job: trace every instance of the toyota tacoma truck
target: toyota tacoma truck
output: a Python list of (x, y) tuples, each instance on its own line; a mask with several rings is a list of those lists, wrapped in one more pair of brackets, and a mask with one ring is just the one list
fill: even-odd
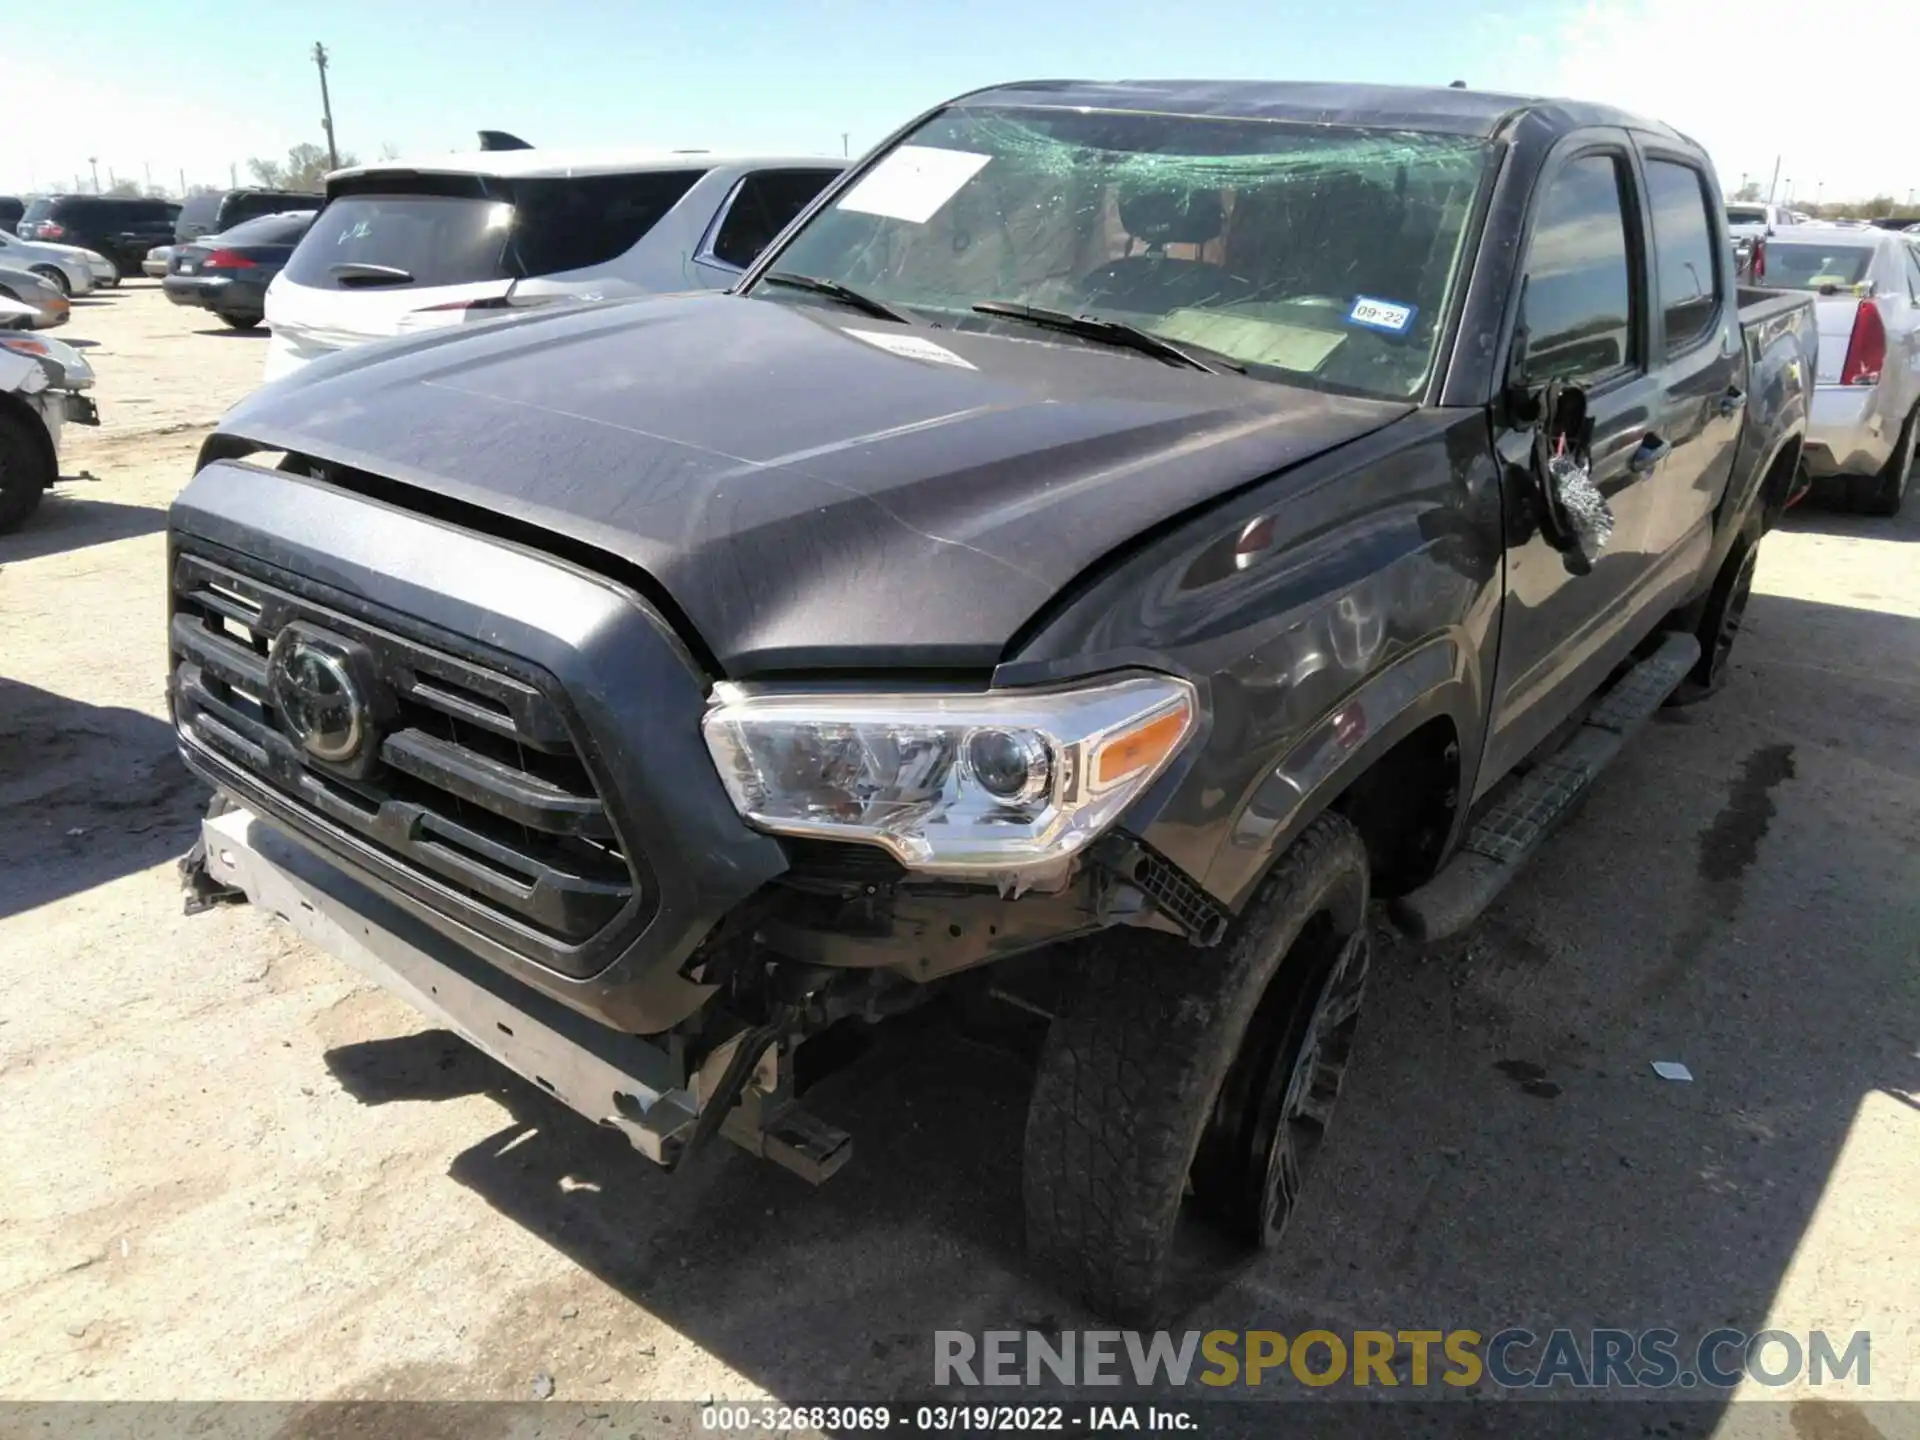
[(1023, 1140), (1029, 1250), (1100, 1310), (1144, 1316), (1219, 1272), (1169, 1257), (1247, 1254), (1280, 1239), (1330, 1119), (1364, 991), (1375, 901), (1422, 941), (1467, 925), (1654, 708), (1722, 683), (1765, 533), (1792, 496), (1817, 343), (1808, 297), (1740, 289), (1710, 160), (1675, 131), (1603, 107), (1459, 91), (1307, 84), (1046, 82), (971, 92), (911, 122), (814, 201), (729, 292), (543, 310), (330, 358), (241, 402), (208, 441), (169, 518), (171, 699), (185, 761), (215, 788), (192, 881), (245, 896), (669, 1169), (720, 1135), (816, 1181), (847, 1161), (851, 1140), (797, 1096), (795, 1057), (833, 1028), (881, 1022), (941, 995), (1007, 994), (1049, 1016)]

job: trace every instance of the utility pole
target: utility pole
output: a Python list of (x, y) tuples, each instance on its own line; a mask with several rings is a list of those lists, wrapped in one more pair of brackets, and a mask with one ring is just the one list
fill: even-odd
[(187, 197), (187, 184), (184, 174), (183, 166), (179, 171), (179, 192), (183, 202)]
[(339, 163), (327, 81), (328, 54), (322, 43), (315, 41), (312, 55), (318, 69), (323, 106), (323, 126), (326, 136), (330, 170), (339, 169)]
[(97, 157), (88, 157), (92, 173), (93, 186), (96, 194), (100, 193), (100, 189), (98, 177), (98, 164)]
[(1781, 164), (1781, 157), (1777, 155), (1768, 192), (1768, 203), (1772, 204), (1775, 200)]
[(842, 132), (843, 150), (843, 158), (849, 157), (849, 144), (850, 132)]
[(230, 162), (229, 170), (230, 172), (230, 189), (237, 189), (237, 162)]

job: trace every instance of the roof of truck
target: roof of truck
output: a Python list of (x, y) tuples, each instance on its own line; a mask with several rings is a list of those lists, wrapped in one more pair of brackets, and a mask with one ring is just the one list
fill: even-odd
[(328, 181), (389, 172), (475, 175), (493, 177), (560, 177), (719, 167), (772, 168), (843, 168), (848, 162), (840, 157), (743, 154), (713, 151), (610, 148), (538, 148), (453, 152), (371, 162), (330, 172)]
[(1491, 137), (1514, 115), (1536, 110), (1567, 129), (1591, 125), (1616, 126), (1684, 139), (1667, 126), (1607, 106), (1574, 101), (1466, 89), (1365, 84), (1231, 80), (1142, 80), (1104, 81), (1057, 79), (1017, 82), (970, 93), (954, 103), (969, 106), (1008, 104), (1273, 120)]

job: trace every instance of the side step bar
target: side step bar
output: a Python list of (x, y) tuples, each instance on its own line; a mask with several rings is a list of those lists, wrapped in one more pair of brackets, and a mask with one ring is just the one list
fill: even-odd
[(1515, 780), (1475, 822), (1458, 852), (1427, 885), (1391, 903), (1389, 915), (1416, 942), (1438, 941), (1460, 933), (1477, 918), (1577, 804), (1600, 773), (1697, 664), (1702, 650), (1695, 635), (1676, 632), (1608, 689), (1568, 741)]

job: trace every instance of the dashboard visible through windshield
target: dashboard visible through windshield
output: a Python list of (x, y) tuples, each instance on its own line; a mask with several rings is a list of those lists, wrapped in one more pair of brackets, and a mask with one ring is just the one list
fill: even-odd
[(1417, 132), (1351, 130), (1268, 121), (1036, 108), (958, 107), (935, 115), (817, 215), (772, 262), (774, 270), (836, 282), (921, 321), (974, 329), (1018, 329), (1017, 320), (974, 312), (974, 305), (1025, 306), (1110, 319), (1273, 378), (1365, 395), (1404, 399), (1419, 392), (1431, 374), (1475, 201), (1488, 172), (1490, 145), (1482, 140)]

